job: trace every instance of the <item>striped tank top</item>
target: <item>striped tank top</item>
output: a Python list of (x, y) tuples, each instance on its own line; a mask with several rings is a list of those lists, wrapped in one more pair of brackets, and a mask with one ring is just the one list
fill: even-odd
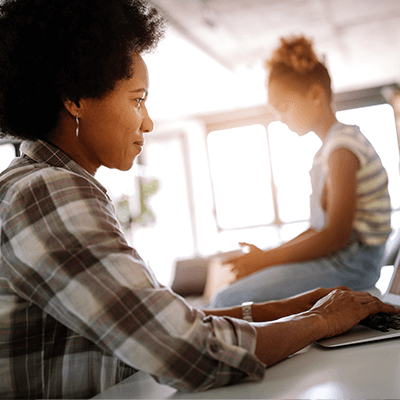
[(371, 144), (357, 126), (335, 123), (314, 158), (313, 165), (310, 172), (312, 188), (312, 193), (310, 201), (311, 211), (311, 227), (317, 230), (322, 229), (326, 222), (327, 217), (321, 206), (321, 198), (323, 189), (328, 171), (328, 160), (331, 153), (337, 148), (346, 148), (356, 155), (360, 163), (360, 168), (357, 172), (357, 209), (353, 228), (359, 235), (362, 242), (371, 246), (375, 246), (385, 243), (391, 231), (390, 221), (391, 211), (390, 197), (388, 191), (388, 177), (379, 157)]

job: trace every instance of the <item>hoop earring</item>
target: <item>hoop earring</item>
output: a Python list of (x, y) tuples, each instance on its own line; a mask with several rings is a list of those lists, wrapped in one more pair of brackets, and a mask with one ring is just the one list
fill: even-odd
[(76, 138), (80, 137), (79, 136), (79, 112), (77, 112), (76, 117), (75, 116), (77, 126), (76, 127)]

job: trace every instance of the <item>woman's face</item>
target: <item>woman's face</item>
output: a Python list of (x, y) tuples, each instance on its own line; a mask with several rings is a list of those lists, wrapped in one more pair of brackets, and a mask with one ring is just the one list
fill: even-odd
[(140, 55), (134, 54), (134, 75), (128, 80), (117, 81), (115, 88), (100, 99), (90, 98), (80, 100), (79, 123), (79, 140), (82, 153), (80, 157), (87, 171), (93, 174), (100, 165), (121, 170), (128, 170), (132, 167), (134, 159), (141, 153), (145, 141), (144, 134), (152, 131), (154, 126), (148, 114), (146, 106), (149, 84), (147, 67)]
[(274, 80), (268, 84), (268, 102), (279, 115), (282, 122), (286, 124), (290, 130), (301, 136), (304, 135), (313, 130), (313, 127), (315, 119), (315, 106), (310, 92), (301, 93), (293, 89), (288, 89), (288, 84), (277, 80)]

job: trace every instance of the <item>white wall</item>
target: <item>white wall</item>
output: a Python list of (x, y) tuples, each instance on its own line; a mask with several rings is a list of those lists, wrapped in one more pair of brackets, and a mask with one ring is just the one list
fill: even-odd
[(171, 27), (155, 52), (144, 56), (144, 58), (149, 70), (150, 82), (150, 91), (148, 103), (148, 108), (151, 116), (157, 122), (166, 121), (176, 121), (180, 118), (199, 114), (244, 108), (265, 103), (265, 92), (264, 85), (265, 73), (261, 67), (255, 67), (251, 70), (242, 69), (241, 71), (232, 72), (223, 67), (185, 39)]

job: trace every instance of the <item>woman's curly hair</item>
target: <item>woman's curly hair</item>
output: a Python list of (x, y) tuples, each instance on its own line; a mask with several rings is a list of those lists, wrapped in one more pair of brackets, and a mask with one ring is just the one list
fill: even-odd
[(64, 100), (68, 99), (77, 102), (82, 98), (100, 98), (113, 88), (118, 80), (130, 78), (133, 74), (132, 53), (144, 53), (152, 50), (163, 35), (165, 25), (163, 17), (143, 0), (4, 0), (0, 5), (0, 136), (8, 135), (21, 139), (49, 139), (57, 125)]
[(317, 82), (321, 84), (325, 91), (329, 100), (332, 98), (331, 81), (329, 73), (325, 66), (318, 58), (314, 51), (312, 41), (301, 35), (280, 39), (280, 45), (273, 53), (270, 59), (266, 60), (265, 64), (266, 68), (269, 72), (269, 82), (275, 79), (286, 79), (286, 82), (290, 83), (291, 87), (301, 90), (307, 89), (313, 84)]

